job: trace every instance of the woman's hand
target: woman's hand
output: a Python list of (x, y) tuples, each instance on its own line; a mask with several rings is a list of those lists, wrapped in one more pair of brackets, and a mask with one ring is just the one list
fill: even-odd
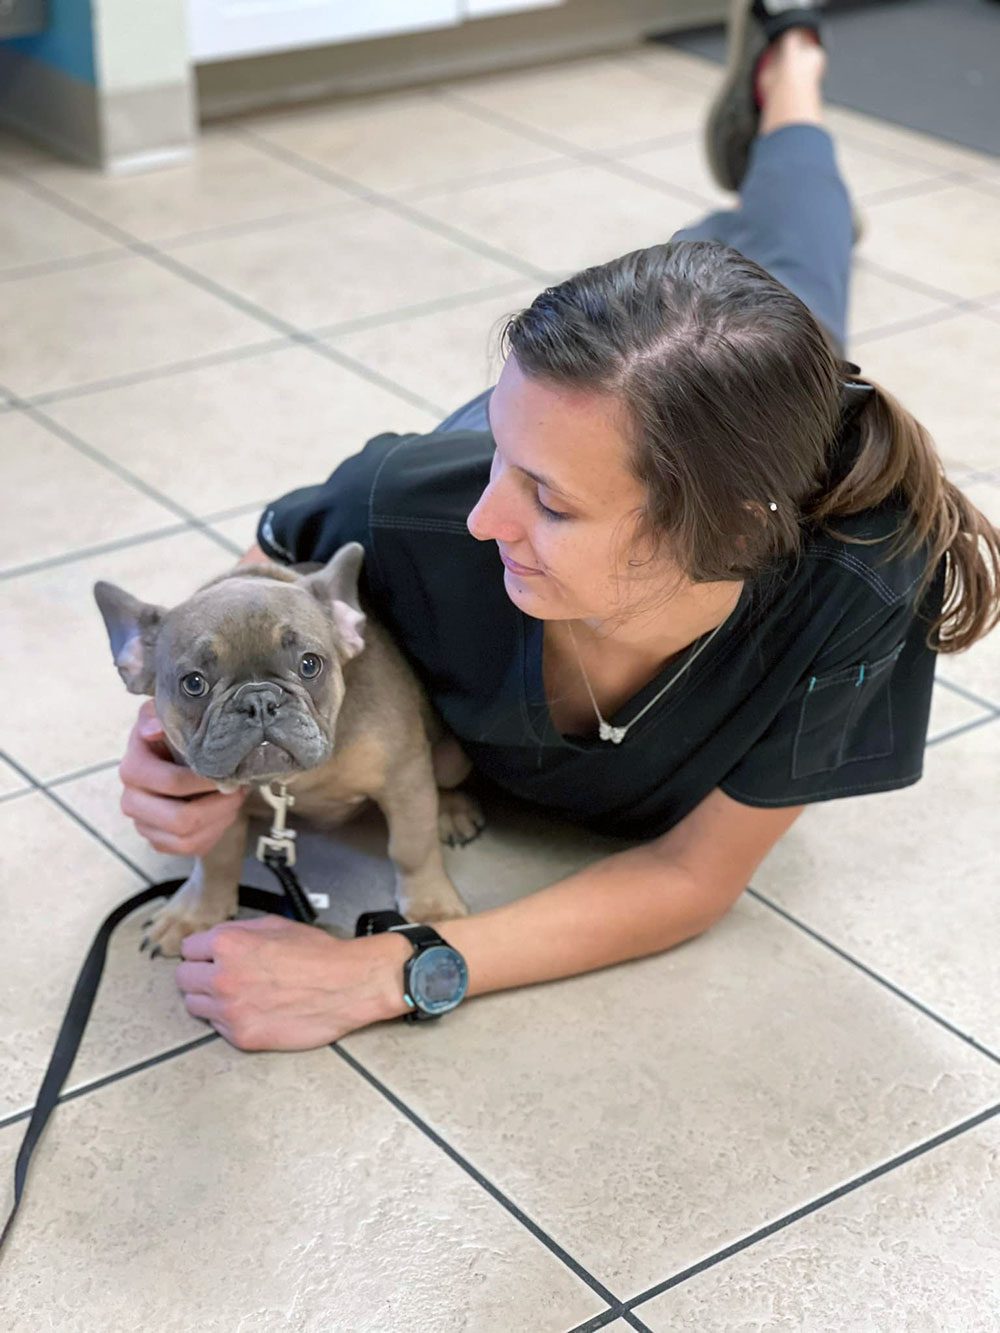
[(250, 788), (228, 795), (221, 794), (214, 783), (197, 775), (188, 767), (173, 760), (164, 741), (164, 732), (156, 713), (153, 699), (142, 704), (118, 771), (124, 787), (121, 803), (121, 811), (134, 821), (136, 829), (157, 852), (186, 856), (202, 856), (211, 849), (237, 816)]
[(184, 938), (175, 977), (189, 1013), (207, 1020), (231, 1044), (243, 1050), (306, 1050), (326, 1045), (363, 1026), (407, 1012), (403, 996), (403, 964), (412, 951), (408, 940), (391, 933), (345, 940), (332, 937), (320, 929), (270, 915), (246, 921), (228, 922)]

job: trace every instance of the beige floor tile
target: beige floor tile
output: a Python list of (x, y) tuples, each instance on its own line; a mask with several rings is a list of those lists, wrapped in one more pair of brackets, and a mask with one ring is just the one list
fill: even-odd
[(216, 531), (229, 540), (234, 542), (243, 550), (249, 549), (250, 546), (256, 544), (256, 536), (261, 510), (256, 508), (244, 514), (213, 522), (211, 526)]
[[(705, 938), (667, 954), (546, 986), (479, 998), (456, 1011), (420, 1048), (391, 1023), (353, 1034), (343, 1044), (462, 1152), (617, 1294), (626, 1298), (987, 1104), (1000, 1087), (996, 1067), (767, 909), (746, 898)], [(546, 854), (540, 836), (530, 864), (536, 870)], [(515, 882), (508, 849), (505, 879)]]
[(370, 437), (388, 430), (429, 430), (439, 419), (365, 378), (303, 347), (289, 347), (51, 404), (46, 412), (193, 513), (204, 515), (256, 502), (264, 503), (297, 487), (322, 482), (343, 458), (358, 451)]
[(451, 97), (503, 115), (508, 121), (552, 136), (580, 148), (602, 152), (679, 131), (701, 129), (708, 93), (688, 81), (666, 75), (659, 85), (647, 72), (632, 68), (627, 60), (587, 59), (525, 71), (490, 76), (453, 85)]
[(905, 790), (825, 803), (807, 811), (770, 854), (753, 879), (761, 891), (968, 1034), (986, 1045), (1000, 1045), (1000, 993), (996, 985), (996, 941), (1000, 927), (996, 866), (1000, 844), (996, 832), (997, 771), (1000, 760), (1000, 722), (990, 722), (928, 749), (922, 781)]
[(74, 270), (18, 279), (3, 284), (5, 330), (17, 330), (17, 337), (4, 337), (0, 354), (0, 380), (19, 394), (30, 395), (92, 382), (119, 374), (150, 369), (190, 357), (251, 344), (272, 331), (224, 302), (142, 258), (132, 257)]
[(650, 42), (624, 54), (622, 58), (629, 64), (660, 80), (675, 76), (680, 80), (693, 84), (714, 94), (721, 80), (721, 67), (717, 62), (667, 45)]
[(118, 246), (99, 231), (69, 216), (37, 196), (13, 179), (3, 177), (0, 181), (0, 273), (26, 266), (112, 251)]
[(838, 134), (835, 127), (830, 127), (836, 146), (836, 154), (840, 170), (852, 195), (858, 203), (864, 204), (868, 197), (883, 191), (932, 183), (943, 174), (943, 169), (930, 162), (912, 161), (890, 157), (883, 152), (871, 151), (869, 147), (851, 136)]
[(997, 159), (991, 155), (972, 150), (940, 138), (904, 128), (844, 107), (830, 107), (827, 111), (827, 122), (837, 135), (853, 141), (869, 152), (878, 152), (901, 161), (912, 161), (917, 167), (945, 171), (967, 171), (977, 174), (990, 174), (996, 171)]
[(178, 254), (184, 263), (301, 327), (314, 327), (394, 311), (417, 302), (474, 292), (513, 278), (512, 269), (375, 206), (365, 206), (347, 213), (244, 234), (237, 241), (218, 239), (185, 245)]
[(17, 771), (0, 759), (0, 796), (2, 796), (21, 791), (29, 790), (29, 786)]
[(134, 175), (109, 175), (77, 164), (48, 162), (31, 170), (30, 174), (52, 190), (145, 241), (161, 242), (189, 233), (220, 226), (250, 223), (272, 217), (355, 205), (355, 200), (333, 186), (279, 161), (232, 133), (221, 129), (202, 128), (196, 153), (189, 161)]
[[(627, 150), (616, 157), (618, 161), (641, 170), (671, 185), (678, 186), (702, 196), (705, 210), (732, 209), (738, 205), (738, 196), (719, 187), (710, 176), (701, 134), (693, 134), (683, 141), (635, 151)], [(696, 203), (692, 211), (691, 221), (695, 220), (697, 209)]]
[(0, 417), (0, 492), (16, 499), (7, 514), (0, 568), (6, 569), (177, 523), (176, 515), (20, 412)]
[[(938, 662), (938, 675), (975, 693), (1000, 708), (1000, 626), (964, 653), (945, 656)], [(961, 486), (963, 491), (994, 525), (1000, 528), (1000, 478), (995, 482), (975, 482)], [(996, 459), (1000, 462), (1000, 450)]]
[(989, 190), (966, 184), (952, 184), (920, 196), (871, 201), (866, 207), (866, 229), (858, 248), (860, 254), (894, 271), (966, 299), (994, 294), (1000, 285), (1000, 230), (997, 226), (997, 199)]
[(559, 159), (559, 153), (520, 134), (485, 122), (481, 117), (433, 94), (420, 93), (331, 105), (249, 122), (248, 129), (256, 136), (375, 190), (392, 193), (432, 184), (460, 184), (492, 172)]
[(476, 301), (458, 308), (419, 316), (332, 337), (331, 344), (403, 386), (444, 406), (444, 416), (485, 388), (495, 383), (502, 365), (497, 343), (506, 317), (516, 313), (534, 299), (541, 287), (537, 283)]
[[(145, 886), (133, 872), (42, 794), (30, 794), (0, 803), (0, 865), (0, 896), (5, 920), (18, 922), (17, 932), (7, 932), (0, 948), (0, 1045), (3, 1049), (4, 1078), (0, 1084), (0, 1116), (32, 1105), (77, 975), (100, 923), (110, 910)], [(207, 1026), (189, 1016), (179, 1000), (170, 963), (138, 953), (141, 924), (151, 913), (141, 908), (116, 930), (92, 1018), (66, 1088), (73, 1088), (205, 1034)]]
[(17, 577), (5, 583), (0, 608), (0, 693), (18, 706), (6, 709), (0, 722), (0, 746), (38, 778), (46, 779), (119, 757), (142, 700), (127, 693), (114, 668), (104, 625), (91, 592), (96, 579), (116, 583), (143, 600), (170, 606), (192, 593), (201, 583), (232, 566), (236, 559), (205, 536), (192, 532), (159, 539)]
[(970, 311), (922, 328), (916, 328), (867, 341), (861, 338), (853, 350), (867, 373), (886, 386), (930, 431), (941, 455), (948, 464), (959, 463), (982, 468), (995, 468), (1000, 452), (996, 367), (1000, 359), (1000, 323)]
[[(983, 706), (973, 702), (938, 682), (933, 692), (931, 712), (927, 739), (932, 742), (957, 728), (991, 717), (991, 713)], [(948, 659), (945, 658), (941, 667), (942, 673), (947, 674)]]
[(848, 317), (848, 339), (862, 339), (869, 333), (897, 323), (922, 317), (948, 308), (947, 303), (899, 282), (868, 270), (861, 264), (856, 264), (851, 277)]
[[(456, 1164), (330, 1050), (279, 1056), (246, 1056), (218, 1042), (116, 1083), (59, 1109), (45, 1140), (7, 1261), (18, 1327), (56, 1326), (70, 1333), (104, 1329), (266, 1333), (276, 1328), (382, 1333), (403, 1327), (444, 1333), (528, 1328), (534, 1333), (560, 1333), (605, 1308), (604, 1302)], [(8, 1176), (15, 1135), (8, 1128), (0, 1140)]]
[(731, 1333), (735, 1329), (800, 1330), (960, 1330), (964, 1333), (989, 1333), (996, 1325), (995, 1314), (1000, 1305), (1000, 1129), (995, 1119), (932, 1150), (641, 1306), (634, 1313), (656, 1333), (690, 1329), (703, 1333)]
[(649, 186), (625, 179), (596, 166), (588, 165), (554, 173), (541, 181), (513, 181), (438, 195), (420, 200), (420, 209), (524, 260), (551, 275), (565, 275), (590, 264), (601, 263), (638, 248), (667, 241), (676, 230), (695, 222), (698, 208)]
[(939, 674), (947, 680), (968, 690), (995, 706), (1000, 708), (1000, 626), (962, 653), (946, 656), (939, 665)]

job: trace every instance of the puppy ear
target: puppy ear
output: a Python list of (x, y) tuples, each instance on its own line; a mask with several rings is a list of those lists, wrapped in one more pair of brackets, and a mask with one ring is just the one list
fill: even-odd
[(128, 690), (135, 694), (151, 695), (155, 693), (154, 649), (157, 636), (166, 614), (165, 608), (142, 602), (117, 586), (101, 581), (94, 585), (94, 595), (106, 626), (116, 667)]
[(345, 662), (359, 654), (365, 646), (363, 634), (366, 618), (359, 604), (358, 583), (365, 550), (358, 542), (351, 542), (339, 548), (323, 568), (302, 578), (302, 583), (331, 613), (338, 635), (338, 646)]

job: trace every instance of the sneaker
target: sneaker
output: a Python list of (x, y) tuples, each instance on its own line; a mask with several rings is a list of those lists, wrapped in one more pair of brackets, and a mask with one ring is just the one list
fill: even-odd
[(725, 78), (708, 114), (705, 143), (710, 170), (717, 183), (726, 190), (737, 191), (746, 173), (751, 145), (758, 131), (760, 108), (756, 93), (756, 81), (761, 59), (772, 42), (791, 27), (808, 28), (821, 43), (819, 12), (826, 0), (744, 0), (731, 0), (728, 21), (728, 63)]

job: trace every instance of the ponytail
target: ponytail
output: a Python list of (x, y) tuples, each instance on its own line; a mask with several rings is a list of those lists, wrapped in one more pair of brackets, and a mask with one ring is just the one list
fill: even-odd
[[(945, 475), (942, 464), (928, 431), (886, 389), (874, 384), (857, 419), (861, 443), (852, 469), (810, 506), (808, 518), (829, 528), (830, 521), (872, 508), (894, 496), (906, 512), (890, 554), (911, 553), (926, 544), (929, 560), (919, 593), (931, 583), (943, 557), (945, 564), (944, 596), (940, 613), (929, 629), (927, 643), (940, 653), (958, 653), (970, 647), (1000, 622), (1000, 532)], [(842, 541), (865, 541), (839, 533), (833, 533)]]

